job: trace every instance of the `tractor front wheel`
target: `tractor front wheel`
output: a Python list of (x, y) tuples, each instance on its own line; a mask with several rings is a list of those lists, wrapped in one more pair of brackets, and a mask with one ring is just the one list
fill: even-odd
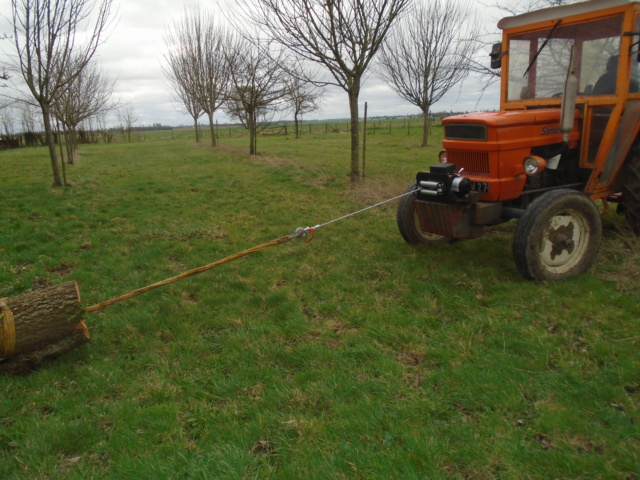
[(624, 209), (623, 209), (626, 219), (634, 233), (640, 236), (640, 145), (637, 144), (632, 151), (621, 174), (624, 181), (622, 188), (623, 201)]
[[(397, 212), (397, 223), (400, 233), (405, 241), (410, 244), (420, 244), (436, 242), (453, 242), (454, 239), (440, 235), (423, 232), (420, 226), (420, 223), (416, 209), (415, 200), (415, 194), (402, 196), (398, 205)], [(414, 191), (419, 187), (414, 183), (405, 191), (405, 195), (409, 192)]]
[(598, 208), (590, 198), (583, 194), (574, 190), (562, 189), (545, 193), (532, 202), (518, 222), (513, 243), (513, 252), (516, 265), (521, 274), (529, 279), (540, 281), (549, 280), (560, 280), (584, 273), (591, 267), (598, 253), (602, 236), (602, 224)]

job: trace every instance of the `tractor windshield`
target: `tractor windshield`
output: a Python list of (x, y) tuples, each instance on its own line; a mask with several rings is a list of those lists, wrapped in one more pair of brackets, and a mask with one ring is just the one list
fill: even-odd
[(571, 46), (575, 45), (577, 54), (576, 71), (579, 81), (579, 95), (604, 95), (615, 94), (618, 59), (622, 29), (622, 15), (585, 23), (563, 26), (562, 22), (549, 29), (512, 35), (509, 39), (508, 55), (509, 61), (507, 100), (511, 101), (560, 97), (562, 93), (570, 59)]

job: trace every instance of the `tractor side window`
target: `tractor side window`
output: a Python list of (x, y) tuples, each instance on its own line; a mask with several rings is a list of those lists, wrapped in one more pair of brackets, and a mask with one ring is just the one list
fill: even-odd
[[(576, 46), (576, 71), (579, 81), (579, 92), (583, 95), (595, 94), (593, 90), (601, 77), (609, 72), (609, 76), (613, 76), (614, 94), (616, 69), (612, 72), (607, 70), (607, 63), (612, 68), (614, 60), (609, 59), (619, 55), (622, 24), (622, 15), (585, 23), (563, 26), (561, 22), (554, 27), (546, 30), (524, 33), (512, 36), (509, 40), (508, 96), (508, 100), (519, 100), (552, 98), (561, 96), (564, 86), (570, 59), (571, 46)], [(600, 85), (606, 84), (604, 79)]]
[(532, 98), (532, 92), (528, 92), (528, 87), (529, 83), (526, 77), (519, 73), (526, 71), (530, 58), (530, 53), (532, 46), (531, 40), (521, 39), (511, 39), (509, 43), (509, 48), (508, 52), (509, 58), (509, 69), (508, 100), (527, 99)]
[(620, 38), (615, 38), (601, 39), (584, 42), (583, 57), (580, 91), (588, 95), (612, 95), (616, 93), (617, 74), (619, 61), (619, 53)]

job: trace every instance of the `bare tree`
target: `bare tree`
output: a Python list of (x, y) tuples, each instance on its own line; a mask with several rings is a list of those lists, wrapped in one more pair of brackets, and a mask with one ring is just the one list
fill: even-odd
[(352, 181), (359, 180), (359, 114), (358, 101), (363, 77), (389, 30), (402, 13), (410, 6), (413, 0), (246, 0), (244, 10), (249, 17), (275, 40), (291, 50), (301, 58), (315, 62), (327, 68), (332, 78), (326, 83), (340, 86), (348, 94), (351, 122), (351, 166), (350, 173)]
[(120, 124), (123, 135), (126, 133), (128, 142), (131, 142), (131, 134), (135, 125), (138, 120), (132, 105), (128, 104), (116, 112), (116, 116)]
[(41, 117), (36, 110), (36, 107), (27, 102), (21, 102), (20, 115), (20, 119), (21, 127), (23, 132), (35, 133), (36, 132), (41, 131)]
[(202, 72), (201, 83), (199, 90), (200, 106), (208, 116), (211, 138), (211, 145), (216, 147), (217, 141), (215, 133), (214, 114), (224, 103), (227, 97), (229, 86), (230, 78), (225, 59), (224, 50), (230, 41), (231, 37), (224, 29), (215, 26), (211, 20), (204, 27)]
[(112, 143), (114, 134), (112, 129), (107, 128), (107, 115), (104, 113), (100, 113), (95, 117), (96, 123), (96, 127), (101, 136), (104, 143)]
[(315, 111), (320, 108), (320, 98), (322, 91), (309, 82), (303, 80), (310, 76), (303, 74), (294, 74), (285, 79), (284, 92), (285, 96), (285, 100), (288, 104), (289, 108), (294, 115), (295, 133), (295, 138), (300, 138), (300, 131), (299, 124), (300, 118), (304, 115)]
[(100, 69), (94, 63), (89, 63), (68, 85), (54, 101), (51, 107), (52, 114), (62, 123), (67, 140), (67, 158), (69, 164), (73, 164), (74, 153), (77, 148), (77, 126), (89, 118), (106, 113), (116, 107), (110, 103), (113, 89), (113, 81), (108, 79)]
[(9, 136), (14, 134), (14, 110), (10, 104), (7, 104), (0, 106), (0, 123), (2, 127), (2, 134)]
[(225, 101), (229, 80), (229, 73), (226, 67), (224, 49), (231, 40), (229, 34), (223, 29), (216, 26), (213, 16), (198, 8), (185, 10), (182, 18), (175, 23), (165, 36), (165, 42), (170, 50), (166, 57), (170, 66), (165, 72), (172, 84), (179, 100), (194, 119), (196, 126), (196, 135), (198, 141), (197, 120), (204, 111), (208, 117), (213, 147), (216, 142), (213, 116)]
[(51, 121), (51, 105), (74, 78), (78, 76), (93, 56), (101, 42), (109, 21), (112, 0), (12, 0), (12, 16), (14, 41), (17, 54), (15, 64), (31, 94), (41, 109), (46, 141), (49, 150), (53, 174), (53, 185), (62, 186)]
[(199, 85), (198, 80), (192, 67), (192, 59), (187, 53), (170, 51), (167, 56), (169, 67), (164, 69), (165, 75), (170, 82), (174, 91), (174, 98), (180, 105), (193, 119), (196, 137), (196, 142), (200, 142), (198, 124), (198, 120), (204, 112), (201, 105), (199, 95)]
[(270, 41), (263, 45), (257, 40), (252, 41), (245, 37), (237, 36), (225, 51), (230, 77), (230, 88), (225, 108), (229, 115), (238, 119), (249, 130), (250, 144), (249, 152), (252, 156), (257, 154), (257, 136), (259, 129), (267, 126), (277, 111), (283, 107), (282, 103), (285, 93), (284, 86), (284, 71), (280, 66), (284, 64), (283, 51), (275, 53), (270, 49)]
[(500, 0), (496, 0), (495, 2), (489, 5), (490, 6), (496, 8), (509, 15), (516, 15), (540, 9), (569, 4), (576, 3), (584, 0), (520, 0), (513, 2), (505, 2)]
[(421, 109), (423, 117), (422, 147), (427, 146), (429, 113), (431, 106), (441, 99), (451, 88), (465, 79), (469, 72), (470, 59), (478, 47), (478, 32), (472, 21), (471, 10), (467, 1), (432, 0), (428, 3), (418, 5), (412, 13), (401, 20), (399, 27), (392, 32), (382, 50), (380, 61), (381, 69), (380, 74), (398, 95)]

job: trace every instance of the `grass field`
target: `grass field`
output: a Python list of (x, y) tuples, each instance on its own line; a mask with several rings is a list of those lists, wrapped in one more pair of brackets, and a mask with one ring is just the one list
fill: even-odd
[[(234, 479), (238, 478), (309, 479), (640, 479), (640, 243), (615, 213), (604, 215), (605, 238), (597, 263), (589, 274), (562, 283), (531, 283), (519, 277), (510, 254), (514, 222), (492, 228), (486, 236), (472, 241), (415, 247), (405, 244), (396, 229), (394, 203), (321, 228), (311, 243), (296, 240), (86, 316), (92, 341), (24, 376), (0, 376), (0, 479)], [(417, 172), (435, 161), (442, 131), (435, 127), (431, 147), (420, 149), (418, 128), (410, 136), (399, 126), (390, 133), (382, 127), (368, 137), (367, 180), (351, 189), (348, 176), (348, 135), (319, 130), (300, 139), (278, 136), (259, 138), (259, 156), (247, 157), (248, 139), (222, 136), (219, 148), (194, 143), (190, 132), (145, 134), (146, 141), (83, 146), (68, 174), (72, 187), (54, 188), (45, 148), (0, 152), (0, 297), (11, 297), (40, 286), (76, 279), (86, 306), (213, 261), (249, 247), (327, 221), (403, 192)]]

